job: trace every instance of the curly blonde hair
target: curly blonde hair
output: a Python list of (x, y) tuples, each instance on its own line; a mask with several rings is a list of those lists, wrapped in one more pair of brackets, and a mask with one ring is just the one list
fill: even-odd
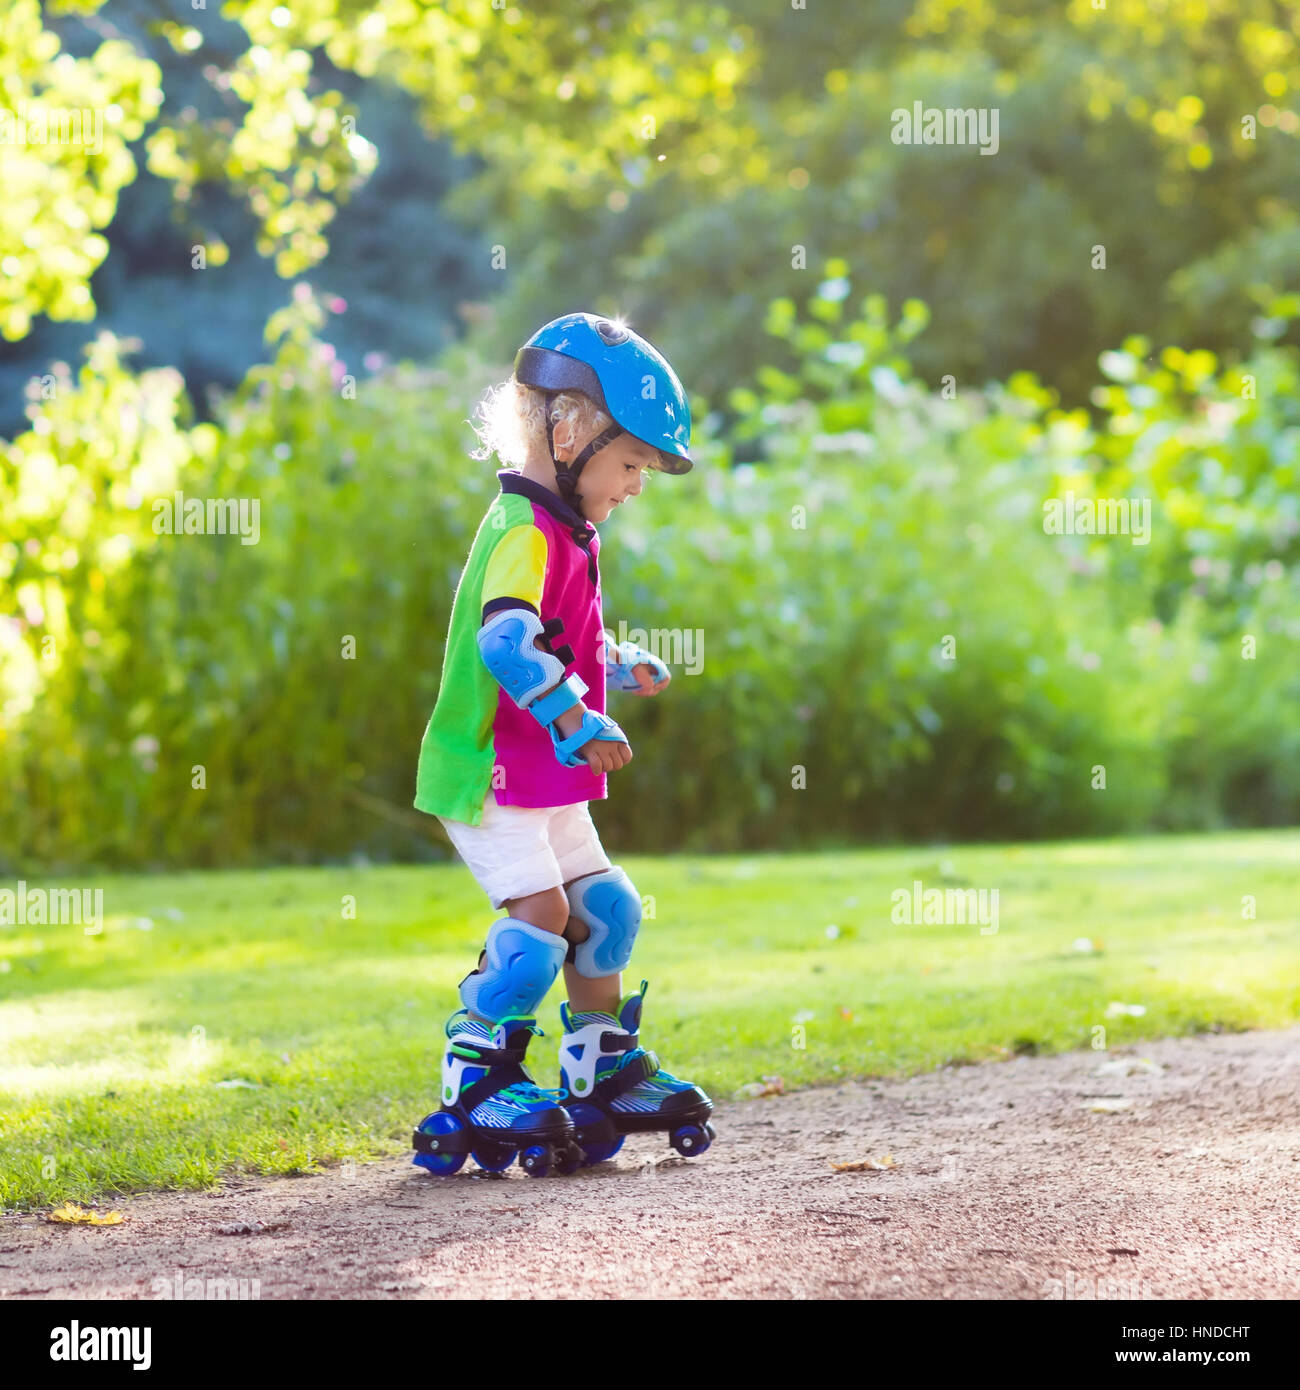
[[(485, 460), (496, 454), (503, 464), (522, 468), (530, 454), (547, 454), (546, 395), (539, 389), (522, 384), (513, 377), (488, 389), (476, 407), (475, 420), (469, 421), (481, 444), (469, 454), (474, 459)], [(582, 392), (562, 391), (551, 399), (550, 414), (552, 423), (569, 422), (577, 438), (585, 440), (613, 424), (612, 418)]]

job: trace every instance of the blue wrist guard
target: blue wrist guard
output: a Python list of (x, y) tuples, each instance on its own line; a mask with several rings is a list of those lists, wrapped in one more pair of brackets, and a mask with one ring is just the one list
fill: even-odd
[(651, 666), (656, 684), (668, 677), (670, 673), (665, 663), (653, 654), (630, 642), (617, 644), (606, 633), (605, 640), (606, 688), (627, 691), (636, 691), (641, 688), (632, 670), (638, 663)]
[[(583, 767), (587, 765), (585, 760), (577, 755), (577, 750), (593, 739), (629, 744), (626, 736), (616, 722), (604, 715), (587, 709), (580, 729), (566, 739), (561, 739), (555, 727), (551, 725), (549, 730), (557, 757), (562, 764), (569, 767)], [(584, 692), (588, 688), (583, 684)]]
[(589, 688), (580, 676), (575, 673), (561, 682), (557, 687), (548, 694), (533, 701), (528, 707), (538, 723), (549, 730), (558, 716), (579, 702)]
[(532, 703), (528, 709), (550, 734), (557, 758), (564, 765), (570, 767), (586, 767), (586, 760), (577, 755), (577, 750), (593, 738), (608, 741), (628, 742), (621, 728), (605, 715), (585, 709), (581, 727), (567, 738), (562, 738), (554, 723), (555, 718), (578, 702), (589, 688), (579, 675), (567, 677), (554, 691)]

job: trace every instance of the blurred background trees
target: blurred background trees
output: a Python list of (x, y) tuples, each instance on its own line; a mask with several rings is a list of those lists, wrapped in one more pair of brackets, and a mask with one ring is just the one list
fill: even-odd
[[(810, 273), (791, 266), (795, 246), (813, 267), (841, 256), (895, 307), (914, 296), (936, 308), (916, 364), (923, 377), (977, 384), (1029, 367), (1072, 404), (1087, 404), (1098, 354), (1138, 328), (1153, 340), (1239, 353), (1276, 293), (1300, 290), (1300, 228), (1294, 203), (1300, 123), (1294, 104), (1300, 10), (1291, 0), (1209, 0), (1155, 8), (1141, 0), (965, 4), (942, 0), (841, 9), (830, 19), (782, 5), (581, 1), (560, 6), (322, 0), (290, 6), (240, 0), (170, 19), (162, 0), (72, 0), (47, 6), (15, 0), (1, 21), (9, 101), (117, 108), (101, 155), (81, 161), (64, 148), (7, 148), (0, 242), (7, 250), (0, 333), (27, 346), (0, 350), (6, 428), (16, 423), (14, 383), (89, 335), (51, 331), (70, 320), (143, 337), (145, 361), (184, 366), (201, 411), (208, 385), (235, 386), (258, 355), (260, 327), (280, 295), (271, 270), (347, 296), (353, 314), (335, 332), (346, 355), (430, 356), (467, 326), (456, 305), (491, 297), (496, 313), (486, 347), (504, 359), (535, 325), (577, 303), (624, 311), (649, 334), (672, 332), (693, 390), (713, 401), (768, 359), (761, 319), (773, 297), (809, 298)], [(999, 150), (992, 158), (965, 146), (892, 144), (892, 111), (925, 106), (999, 108)], [(193, 247), (206, 246), (210, 275), (193, 272)]]
[[(0, 22), (0, 321), (0, 644), (0, 860), (16, 865), (201, 863), (431, 852), (427, 828), (410, 808), (415, 750), (435, 694), (452, 588), (495, 477), (466, 457), (472, 403), (538, 323), (576, 306), (624, 315), (668, 352), (693, 394), (703, 464), (686, 479), (660, 479), (610, 529), (604, 567), (609, 622), (704, 633), (705, 671), (622, 713), (639, 756), (600, 815), (610, 843), (727, 848), (887, 836), (1003, 836), (1296, 820), (1300, 813), (1300, 488), (1300, 231), (1296, 219), (1300, 6), (1251, 0), (1174, 5), (909, 2), (819, 14), (767, 5), (574, 0), (565, 6), (241, 0), (200, 12), (141, 0), (11, 0)], [(154, 535), (150, 503), (173, 492), (260, 499), (261, 541)], [(1152, 499), (1152, 541), (1044, 535), (1042, 502), (1065, 494)], [(891, 112), (914, 104), (998, 109), (999, 149), (893, 144)], [(43, 109), (102, 112), (99, 148), (18, 138)]]

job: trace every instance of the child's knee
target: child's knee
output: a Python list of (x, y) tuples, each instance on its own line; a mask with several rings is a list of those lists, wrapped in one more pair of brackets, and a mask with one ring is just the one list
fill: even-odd
[(559, 935), (563, 933), (569, 920), (570, 910), (567, 896), (562, 888), (558, 887), (520, 898), (507, 901), (505, 907), (510, 916)]

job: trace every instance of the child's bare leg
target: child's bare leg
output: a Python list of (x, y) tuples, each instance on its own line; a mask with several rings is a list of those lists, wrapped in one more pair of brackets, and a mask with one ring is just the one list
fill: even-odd
[(504, 904), (507, 913), (512, 917), (558, 935), (563, 934), (569, 915), (568, 901), (564, 891), (557, 887), (526, 896), (508, 900)]

